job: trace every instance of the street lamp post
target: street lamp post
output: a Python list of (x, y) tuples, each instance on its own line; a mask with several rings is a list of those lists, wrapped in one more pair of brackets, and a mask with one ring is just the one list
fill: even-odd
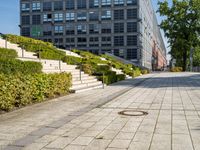
[[(22, 50), (22, 58), (24, 58), (24, 48), (23, 44), (21, 48)], [(20, 28), (21, 31), (22, 27), (21, 25), (20, 25), (17, 26)]]

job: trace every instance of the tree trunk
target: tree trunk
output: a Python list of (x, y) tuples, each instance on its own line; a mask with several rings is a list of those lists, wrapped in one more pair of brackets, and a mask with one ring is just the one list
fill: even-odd
[(187, 49), (185, 47), (183, 54), (183, 71), (186, 71), (187, 67)]

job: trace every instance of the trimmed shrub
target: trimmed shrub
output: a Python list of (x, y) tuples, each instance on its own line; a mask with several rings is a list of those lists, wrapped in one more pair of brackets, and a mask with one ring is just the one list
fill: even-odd
[(38, 62), (26, 61), (22, 61), (15, 59), (6, 59), (0, 58), (0, 73), (9, 74), (14, 74), (19, 73), (26, 74), (41, 73), (42, 71), (42, 64)]
[(126, 79), (124, 78), (126, 78), (124, 74), (118, 74), (117, 77), (117, 81), (121, 81)]
[(173, 72), (182, 72), (183, 70), (183, 68), (181, 67), (173, 67), (173, 69), (172, 67), (170, 71)]
[(67, 94), (69, 93), (69, 89), (71, 86), (71, 75), (66, 73), (62, 73), (60, 74), (38, 74), (30, 75), (18, 74), (12, 75), (0, 74), (0, 110), (8, 111), (13, 109), (15, 107), (19, 107), (34, 103), (43, 101), (47, 98), (56, 97), (54, 96), (60, 95)]
[(93, 74), (93, 68), (91, 64), (84, 64), (81, 66), (81, 70), (85, 73), (91, 75)]
[(149, 72), (149, 70), (145, 69), (141, 70), (141, 73), (144, 74), (148, 74)]
[(0, 58), (16, 58), (17, 56), (17, 52), (16, 51), (12, 49), (0, 48)]
[(81, 63), (82, 62), (82, 58), (71, 56), (67, 56), (63, 57), (62, 61), (65, 62), (70, 65), (77, 65)]

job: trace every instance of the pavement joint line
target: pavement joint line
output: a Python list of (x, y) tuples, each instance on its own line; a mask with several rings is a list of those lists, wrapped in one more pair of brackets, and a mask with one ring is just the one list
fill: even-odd
[[(139, 129), (144, 120), (147, 116), (144, 116), (142, 120), (136, 130), (136, 132), (135, 132), (133, 137), (130, 143), (129, 144), (128, 148), (130, 148), (130, 146), (133, 141), (133, 140), (138, 132)], [(157, 96), (154, 96), (154, 100), (153, 101), (155, 101), (156, 97)], [(153, 102), (152, 101), (151, 106), (152, 106)], [(159, 89), (157, 92), (158, 94)], [(149, 95), (151, 94), (150, 92)], [(148, 96), (147, 94), (146, 97)], [(148, 109), (147, 108), (147, 110), (148, 110)]]
[[(90, 111), (95, 108), (99, 108), (109, 102), (119, 97), (133, 89), (141, 84), (146, 81), (152, 78), (153, 76), (146, 78), (140, 78), (138, 82), (134, 83), (130, 86), (119, 92), (117, 94), (115, 93), (105, 99), (104, 100), (102, 103), (99, 102), (101, 99), (96, 100), (93, 104), (86, 107), (82, 108), (79, 110), (73, 112), (68, 115), (67, 116), (55, 121), (52, 121), (54, 122), (50, 124), (38, 129), (34, 131), (33, 132), (39, 132), (41, 129), (46, 127), (49, 128), (55, 129), (61, 127), (65, 124), (70, 122), (72, 120)], [(40, 138), (45, 135), (39, 133), (39, 135), (37, 136), (31, 134), (32, 132), (31, 133), (30, 133), (27, 135), (26, 136), (16, 140), (14, 143), (10, 144), (6, 147), (5, 146), (4, 150), (10, 150), (11, 147), (16, 146), (20, 147), (19, 146), (20, 144), (21, 148), (22, 148), (31, 144), (36, 140)], [(66, 121), (62, 122), (55, 127), (55, 128), (51, 127), (51, 125), (55, 124), (59, 121), (63, 121), (63, 119), (67, 119), (70, 116), (76, 116), (71, 118)], [(76, 113), (81, 111), (81, 110), (83, 111), (82, 113), (78, 113), (77, 115), (71, 115)], [(53, 132), (53, 130), (50, 132), (49, 133)], [(38, 138), (33, 138), (33, 137), (37, 137)], [(86, 109), (88, 110), (86, 111), (83, 110), (87, 110)], [(86, 108), (91, 108), (89, 109)]]
[[(195, 150), (194, 144), (190, 130), (187, 117), (185, 110), (183, 111), (184, 113), (186, 122), (188, 131), (189, 133), (192, 146), (193, 150)], [(179, 83), (178, 85), (178, 90), (180, 97), (183, 107), (184, 107), (182, 96), (180, 90)], [(186, 89), (186, 91), (187, 91), (187, 90)], [(188, 94), (188, 93), (187, 92), (187, 94)], [(190, 98), (190, 100), (191, 100), (191, 99)]]
[[(165, 95), (166, 95), (167, 88), (165, 88), (165, 93), (163, 95), (160, 107), (158, 110), (159, 111), (156, 119), (156, 124), (155, 124), (153, 133), (151, 139), (150, 144), (148, 150), (150, 150), (152, 145), (153, 140), (155, 133), (158, 122), (158, 121), (162, 107)], [(153, 103), (152, 102), (152, 104), (153, 104)]]
[[(119, 109), (132, 110), (158, 110), (160, 109), (155, 109), (149, 108), (151, 109), (143, 108), (132, 108), (128, 107), (130, 108), (118, 107), (102, 107), (100, 108), (109, 109)], [(163, 110), (167, 110), (180, 111), (184, 111), (183, 109), (161, 109)], [(194, 111), (196, 110), (189, 109), (185, 109), (185, 111), (190, 111)], [(200, 109), (197, 109), (197, 111), (200, 111)]]

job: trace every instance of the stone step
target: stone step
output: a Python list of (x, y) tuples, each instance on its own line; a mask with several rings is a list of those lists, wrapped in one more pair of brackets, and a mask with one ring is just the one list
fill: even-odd
[(94, 86), (90, 86), (82, 88), (75, 89), (71, 89), (71, 92), (76, 93), (84, 92), (90, 90), (103, 88), (103, 84), (102, 83)]
[[(78, 74), (72, 74), (72, 77), (75, 78), (80, 78), (80, 73)], [(90, 76), (87, 74), (81, 74), (81, 78), (88, 77)]]
[[(81, 80), (85, 81), (84, 80), (96, 79), (96, 77), (94, 76), (90, 76), (86, 77), (82, 77)], [(80, 77), (74, 77), (73, 76), (72, 81), (80, 81)]]
[(79, 81), (81, 80), (75, 81), (73, 81), (73, 85), (84, 83), (88, 83), (98, 81), (97, 79), (86, 79), (88, 80), (83, 80)]
[(77, 84), (72, 86), (71, 89), (77, 90), (76, 89), (84, 88), (85, 86), (85, 88), (91, 86), (95, 86), (103, 83), (100, 81), (94, 81), (96, 82), (85, 83)]

